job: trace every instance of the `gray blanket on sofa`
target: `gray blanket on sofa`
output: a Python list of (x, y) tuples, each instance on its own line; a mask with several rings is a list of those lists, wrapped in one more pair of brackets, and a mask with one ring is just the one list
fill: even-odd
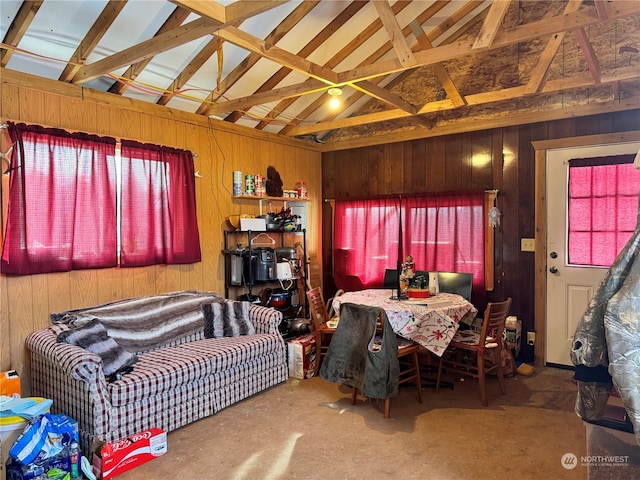
[(94, 319), (99, 320), (107, 330), (111, 338), (128, 351), (134, 353), (154, 348), (191, 335), (204, 330), (204, 320), (203, 305), (220, 302), (224, 300), (219, 294), (211, 292), (183, 291), (177, 292), (132, 298), (90, 307), (50, 314), (50, 318), (53, 324), (65, 324), (75, 327), (82, 326)]

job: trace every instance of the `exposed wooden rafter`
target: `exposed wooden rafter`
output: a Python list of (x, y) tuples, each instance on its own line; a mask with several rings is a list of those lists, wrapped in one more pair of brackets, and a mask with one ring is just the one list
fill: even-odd
[(475, 41), (473, 48), (483, 48), (491, 46), (496, 36), (509, 7), (511, 0), (494, 0), (487, 15), (480, 31)]
[(401, 28), (387, 0), (373, 1), (380, 18), (387, 32), (387, 34), (401, 64), (405, 67), (411, 67), (415, 65), (416, 61), (403, 33)]
[[(38, 11), (44, 0), (31, 1), (33, 0), (25, 0), (21, 5), (19, 10), (14, 20), (8, 29), (2, 42), (9, 45), (17, 45), (22, 37), (25, 33)], [(0, 67), (5, 67), (13, 53), (13, 49), (7, 48), (0, 50)]]

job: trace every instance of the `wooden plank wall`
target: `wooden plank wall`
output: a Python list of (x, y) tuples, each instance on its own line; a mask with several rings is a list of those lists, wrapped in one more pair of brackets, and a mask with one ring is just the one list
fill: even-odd
[[(112, 105), (108, 97), (76, 87), (65, 86), (63, 94), (58, 83), (19, 78), (14, 81), (7, 72), (2, 79), (0, 120), (36, 124), (136, 140), (190, 150), (196, 154), (195, 167), (203, 177), (196, 179), (198, 217), (203, 261), (196, 264), (123, 269), (88, 270), (28, 276), (0, 276), (0, 370), (16, 369), (22, 378), (23, 394), (29, 394), (28, 353), (23, 344), (29, 332), (48, 326), (50, 313), (135, 296), (189, 289), (224, 292), (224, 271), (221, 252), (223, 245), (223, 230), (230, 228), (226, 220), (230, 214), (258, 213), (258, 203), (246, 201), (238, 202), (231, 199), (233, 170), (266, 175), (267, 166), (273, 165), (281, 175), (285, 188), (293, 188), (296, 181), (305, 180), (308, 184), (311, 201), (307, 204), (308, 226), (307, 244), (309, 256), (316, 262), (322, 262), (319, 254), (320, 228), (321, 155), (301, 142), (278, 139), (274, 136), (246, 128), (229, 126), (213, 121), (209, 123), (201, 117), (123, 99)], [(2, 196), (6, 201), (8, 177), (3, 175)], [(0, 148), (5, 151), (9, 144), (5, 129)]]
[[(496, 283), (494, 291), (488, 293), (487, 300), (500, 300), (508, 296), (513, 298), (511, 313), (523, 321), (523, 331), (534, 330), (535, 269), (534, 252), (520, 252), (520, 238), (535, 238), (534, 214), (535, 210), (535, 153), (531, 145), (531, 141), (638, 130), (640, 126), (640, 110), (598, 115), (437, 137), (327, 153), (323, 153), (323, 195), (325, 199), (389, 194), (449, 191), (475, 189), (499, 189), (497, 205), (502, 214), (500, 227), (495, 230)], [(328, 297), (336, 290), (332, 281), (331, 246), (331, 205), (326, 201), (323, 205), (323, 228), (324, 288)], [(533, 348), (523, 345), (521, 352), (522, 361), (532, 362), (534, 355)]]

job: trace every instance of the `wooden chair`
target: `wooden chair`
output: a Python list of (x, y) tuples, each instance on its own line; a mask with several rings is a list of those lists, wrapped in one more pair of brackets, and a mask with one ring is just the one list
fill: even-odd
[[(513, 299), (508, 298), (502, 302), (489, 302), (485, 311), (481, 331), (478, 333), (471, 330), (459, 330), (454, 336), (439, 362), (436, 383), (436, 391), (438, 393), (442, 374), (443, 367), (449, 373), (471, 376), (479, 379), (480, 394), (483, 406), (488, 406), (485, 377), (487, 373), (496, 372), (502, 394), (506, 394), (506, 387), (502, 365), (503, 333), (506, 319)], [(493, 358), (490, 362), (484, 354), (489, 350), (493, 351)]]
[[(399, 377), (398, 386), (412, 381), (416, 383), (419, 403), (422, 403), (422, 392), (418, 352), (419, 345), (409, 340), (396, 336), (398, 345)], [(384, 330), (384, 314), (381, 309), (376, 326), (376, 336), (382, 337)], [(386, 397), (384, 407), (384, 418), (389, 418), (390, 414), (390, 404), (391, 398)], [(352, 399), (351, 403), (355, 406), (357, 399), (358, 389), (354, 387), (352, 391)]]
[(314, 375), (317, 376), (321, 361), (326, 354), (332, 336), (336, 329), (335, 318), (331, 318), (320, 287), (316, 287), (307, 291), (308, 306), (314, 323), (314, 329), (316, 345), (316, 359), (314, 371)]

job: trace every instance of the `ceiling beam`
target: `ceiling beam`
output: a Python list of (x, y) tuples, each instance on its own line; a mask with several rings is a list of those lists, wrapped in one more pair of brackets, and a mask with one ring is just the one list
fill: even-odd
[[(474, 49), (472, 41), (464, 40), (450, 44), (439, 46), (430, 50), (414, 53), (417, 62), (416, 66), (423, 66), (469, 55), (504, 47), (569, 30), (587, 27), (601, 23), (594, 8), (587, 8), (568, 14), (564, 14), (499, 31), (490, 47)], [(339, 83), (357, 82), (379, 76), (401, 72), (405, 69), (398, 60), (392, 59), (365, 66), (360, 66), (348, 71), (340, 72), (338, 76)], [(609, 21), (640, 13), (640, 1), (627, 1), (621, 0), (608, 5)]]
[[(551, 65), (553, 60), (564, 40), (567, 32), (563, 31), (554, 35), (549, 39), (541, 56), (531, 73), (527, 86), (527, 93), (533, 93), (539, 91), (542, 87), (544, 79)], [(579, 10), (583, 0), (570, 0), (566, 6), (563, 13), (566, 14)]]
[[(578, 11), (522, 25), (499, 32), (490, 48), (474, 49), (472, 41), (462, 40), (413, 53), (418, 62), (417, 66), (429, 65), (485, 51), (489, 51), (541, 37), (555, 35), (556, 33), (597, 24), (599, 20), (594, 8), (586, 8)], [(369, 64), (364, 62), (351, 70), (338, 73), (336, 85), (341, 86), (406, 70), (396, 59)], [(609, 6), (609, 21), (640, 13), (640, 2), (618, 1)], [(313, 93), (318, 89), (314, 86), (305, 91), (304, 86), (305, 82), (280, 89), (284, 97), (293, 97), (296, 91), (298, 96)], [(245, 109), (251, 102), (251, 96), (245, 97)], [(261, 103), (257, 97), (252, 105), (257, 105)], [(226, 107), (218, 111), (229, 111)]]
[[(197, 109), (195, 113), (207, 115), (207, 108), (216, 100), (224, 95), (224, 93), (241, 79), (262, 57), (259, 53), (250, 52), (248, 56), (241, 61), (222, 81), (219, 87), (212, 91)], [(265, 46), (274, 45), (289, 31), (293, 28), (314, 8), (318, 5), (319, 0), (303, 2), (280, 23), (275, 27), (265, 39)]]
[(76, 84), (83, 83), (114, 71), (124, 66), (139, 62), (176, 47), (210, 34), (219, 27), (218, 23), (208, 18), (201, 18), (154, 37), (83, 67), (77, 72), (72, 81)]
[[(258, 14), (263, 13), (281, 5), (288, 3), (289, 0), (267, 0), (263, 1), (255, 0), (236, 0), (225, 7), (225, 23), (235, 23), (239, 21), (243, 21)], [(194, 3), (203, 4), (202, 0), (195, 0), (197, 1)]]
[[(290, 136), (303, 135), (337, 129), (403, 118), (409, 116), (408, 112), (398, 109), (367, 114), (291, 129), (288, 133)], [(518, 86), (499, 90), (470, 95), (466, 95), (467, 105), (472, 106), (484, 105), (499, 101), (512, 100), (528, 96), (526, 86)], [(589, 75), (580, 74), (575, 76), (547, 82), (540, 93), (553, 93), (572, 88), (581, 88), (595, 85), (593, 78)], [(618, 68), (614, 72), (602, 75), (601, 83), (606, 84), (629, 80), (640, 80), (640, 71), (635, 67)], [(418, 114), (423, 114), (455, 109), (453, 103), (449, 99), (428, 103), (419, 110)]]
[[(296, 55), (306, 59), (322, 46), (337, 31), (356, 15), (360, 10), (366, 6), (366, 2), (359, 1), (351, 3), (328, 23), (325, 27), (312, 37), (309, 42), (297, 51)], [(253, 93), (257, 93), (277, 88), (280, 83), (289, 75), (291, 69), (283, 66), (279, 69), (258, 87)], [(227, 121), (235, 122), (242, 116), (242, 112), (235, 111), (223, 119)], [(268, 37), (265, 41), (265, 47), (269, 50), (275, 46), (274, 37)], [(262, 121), (268, 118), (268, 113), (266, 118), (261, 115)], [(324, 68), (332, 69), (324, 64)], [(312, 6), (317, 5), (314, 1)], [(271, 47), (267, 42), (271, 42)]]
[(589, 70), (596, 84), (600, 84), (601, 74), (600, 65), (592, 46), (588, 39), (586, 34), (583, 28), (580, 28), (573, 31), (575, 37), (587, 64)]
[(493, 1), (478, 35), (473, 47), (474, 49), (485, 48), (491, 46), (496, 36), (510, 5), (511, 1), (509, 0), (493, 0)]
[(321, 81), (331, 86), (335, 86), (337, 82), (337, 74), (331, 70), (300, 57), (292, 53), (278, 47), (273, 47), (267, 50), (263, 41), (256, 37), (240, 30), (234, 27), (225, 28), (214, 33), (221, 38), (250, 52), (258, 53), (263, 57), (310, 77)]
[(384, 0), (374, 0), (373, 3), (377, 11), (381, 21), (386, 31), (392, 45), (401, 64), (407, 68), (415, 65), (416, 61), (412, 51), (407, 42), (402, 30), (392, 9), (388, 1)]
[[(25, 0), (21, 5), (13, 21), (7, 30), (2, 42), (7, 45), (18, 45), (38, 11), (43, 3), (43, 0), (33, 1), (29, 0)], [(0, 67), (5, 67), (13, 53), (13, 49), (3, 48), (0, 51)]]
[(84, 37), (69, 60), (65, 68), (61, 74), (58, 80), (66, 82), (70, 81), (96, 47), (98, 43), (127, 4), (126, 0), (121, 2), (108, 2), (98, 18)]
[[(190, 15), (189, 11), (181, 7), (177, 6), (161, 27), (158, 30), (154, 36), (157, 36), (179, 27), (186, 19)], [(128, 67), (126, 71), (121, 76), (128, 81), (132, 81), (136, 79), (148, 65), (152, 60), (153, 56), (133, 64)], [(129, 82), (115, 81), (108, 90), (111, 93), (122, 94), (127, 90), (130, 85)]]
[(156, 102), (159, 105), (167, 105), (169, 102), (175, 95), (199, 70), (218, 49), (221, 41), (219, 38), (215, 37), (210, 40), (197, 54), (173, 81), (166, 91)]
[(114, 71), (124, 66), (143, 61), (158, 54), (215, 32), (237, 22), (258, 14), (285, 3), (281, 1), (267, 1), (235, 2), (242, 4), (229, 11), (234, 13), (228, 16), (225, 9), (221, 11), (217, 2), (205, 2), (198, 0), (171, 0), (176, 4), (186, 9), (205, 16), (179, 27), (156, 36), (89, 65), (82, 67), (73, 78), (72, 83), (83, 83)]
[[(454, 105), (461, 106), (467, 103), (453, 82), (445, 67), (442, 63), (434, 63), (432, 67), (442, 86)], [(426, 33), (420, 24), (420, 23), (414, 20), (409, 25), (421, 48), (425, 50), (433, 48), (433, 46)]]
[(274, 102), (284, 98), (301, 95), (303, 93), (313, 93), (326, 90), (328, 86), (323, 82), (315, 79), (311, 79), (307, 82), (297, 84), (298, 90), (291, 87), (284, 87), (279, 89), (275, 89), (246, 96), (223, 102), (214, 103), (208, 106), (206, 110), (206, 115), (214, 115), (220, 113), (230, 112), (236, 110), (245, 110), (257, 104)]
[(418, 111), (417, 107), (403, 100), (403, 99), (389, 91), (370, 81), (365, 81), (355, 84), (348, 84), (353, 88), (363, 93), (387, 104), (405, 111), (410, 114), (415, 115)]
[(272, 9), (288, 2), (288, 0), (268, 0), (264, 1), (254, 0), (238, 0), (226, 6), (211, 0), (207, 1), (197, 0), (169, 0), (173, 3), (203, 17), (209, 18), (219, 23), (220, 27), (230, 24), (245, 20), (254, 16)]
[(607, 20), (608, 18), (607, 3), (608, 0), (594, 0), (594, 2), (596, 9), (598, 13), (598, 17), (602, 20)]
[[(482, 16), (484, 13), (482, 1), (472, 0), (465, 3), (451, 15), (443, 18), (441, 22), (431, 29), (429, 33), (430, 39), (435, 40), (454, 27), (458, 21), (465, 17), (480, 7), (480, 12), (475, 14)], [(307, 106), (292, 119), (278, 132), (284, 135), (301, 123), (314, 112), (324, 106), (325, 101), (319, 97)], [(427, 23), (431, 24), (433, 19), (438, 18), (438, 13), (451, 2), (444, 1), (425, 5), (425, 10), (418, 14), (416, 18), (419, 24)], [(377, 61), (393, 48), (388, 41), (362, 61), (363, 66)], [(343, 109), (347, 109), (362, 98), (363, 93), (356, 91), (343, 100)], [(367, 37), (374, 32), (370, 29), (379, 29), (383, 26), (378, 18), (363, 33)], [(396, 2), (392, 8), (396, 15), (400, 14), (400, 9), (405, 7), (400, 2)], [(342, 51), (330, 61), (333, 66), (340, 64)], [(411, 30), (409, 25), (402, 30), (405, 37), (411, 34)], [(383, 81), (384, 77), (377, 77), (370, 82), (378, 84)], [(334, 112), (330, 115), (333, 120), (340, 112)], [(411, 51), (419, 51), (419, 45), (415, 45)], [(289, 102), (296, 101), (292, 98)]]
[[(459, 135), (463, 133), (500, 128), (511, 128), (517, 125), (535, 124), (541, 122), (574, 118), (634, 110), (638, 109), (637, 100), (629, 99), (619, 102), (611, 102), (604, 104), (590, 104), (572, 106), (555, 109), (529, 110), (519, 110), (516, 115), (498, 116), (488, 114), (473, 116), (462, 117), (441, 125), (437, 124), (428, 129), (416, 128), (390, 132), (385, 134), (364, 136), (359, 138), (354, 138), (347, 141), (329, 142), (316, 146), (322, 152), (329, 152), (422, 139), (426, 138), (441, 137), (448, 135)], [(621, 141), (635, 140), (635, 138), (629, 138), (629, 132), (620, 132)]]
[(224, 24), (226, 21), (226, 10), (223, 5), (215, 1), (209, 1), (205, 2), (200, 0), (169, 0), (173, 3), (189, 11), (216, 21), (220, 24)]
[[(376, 18), (348, 43), (337, 52), (326, 62), (324, 66), (332, 69), (336, 67), (348, 57), (372, 35), (379, 31), (382, 27), (382, 23), (379, 17)], [(326, 97), (319, 96), (307, 105), (292, 118), (288, 119), (286, 125), (281, 128), (280, 134), (303, 121), (316, 111), (326, 105)], [(271, 120), (278, 118), (279, 115), (299, 99), (295, 97), (292, 97), (279, 102), (270, 110), (265, 119), (257, 124), (255, 128), (265, 128)], [(412, 3), (406, 0), (393, 3), (392, 10), (396, 15)], [(351, 97), (362, 95), (361, 93), (355, 91), (343, 104), (343, 105), (351, 101)], [(444, 6), (448, 2), (442, 2), (437, 5), (438, 10)], [(434, 7), (430, 7), (429, 11), (436, 11)], [(418, 16), (424, 16), (423, 13)]]

